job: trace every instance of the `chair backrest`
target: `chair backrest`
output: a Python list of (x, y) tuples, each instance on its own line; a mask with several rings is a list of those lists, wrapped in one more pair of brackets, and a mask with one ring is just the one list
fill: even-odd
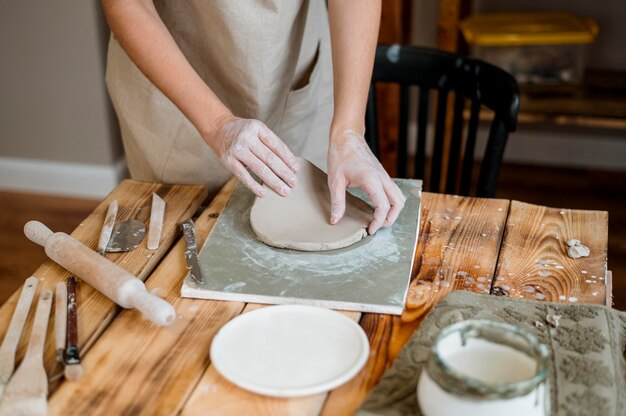
[[(519, 90), (517, 82), (511, 75), (499, 68), (485, 62), (442, 51), (409, 46), (391, 45), (380, 45), (377, 50), (366, 114), (366, 139), (375, 154), (379, 157), (376, 103), (376, 83), (394, 83), (400, 85), (398, 153), (398, 177), (406, 177), (408, 156), (409, 86), (419, 86), (419, 95), (417, 113), (417, 145), (415, 161), (415, 177), (424, 179), (429, 102), (433, 90), (438, 91), (430, 174), (430, 191), (468, 195), (470, 190), (476, 140), (481, 105), (493, 110), (494, 114), (476, 188), (476, 195), (490, 197), (494, 196), (499, 171), (508, 134), (515, 130), (519, 105)], [(454, 97), (452, 122), (445, 187), (440, 187), (446, 125), (446, 115), (449, 95)], [(469, 118), (463, 154), (463, 130), (466, 101), (470, 103)]]

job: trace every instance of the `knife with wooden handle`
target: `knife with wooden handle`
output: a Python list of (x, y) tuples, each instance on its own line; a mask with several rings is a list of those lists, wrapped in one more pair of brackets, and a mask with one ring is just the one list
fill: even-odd
[(56, 355), (57, 361), (62, 363), (63, 361), (66, 342), (67, 306), (67, 288), (65, 282), (59, 282), (56, 287), (55, 296), (56, 294), (55, 303), (54, 328)]
[(36, 277), (32, 276), (25, 280), (22, 291), (18, 300), (17, 305), (0, 349), (0, 402), (2, 399), (4, 389), (10, 378), (13, 372), (15, 363), (15, 356), (25, 321), (28, 315), (37, 287), (39, 281)]

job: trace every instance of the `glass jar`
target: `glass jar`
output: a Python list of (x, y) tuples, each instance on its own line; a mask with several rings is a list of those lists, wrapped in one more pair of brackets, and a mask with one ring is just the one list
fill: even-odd
[(533, 335), (516, 326), (484, 320), (466, 320), (448, 326), (441, 331), (435, 340), (429, 357), (422, 370), (417, 389), (419, 405), (424, 416), (502, 416), (549, 416), (549, 398), (546, 387), (550, 362), (548, 348)]

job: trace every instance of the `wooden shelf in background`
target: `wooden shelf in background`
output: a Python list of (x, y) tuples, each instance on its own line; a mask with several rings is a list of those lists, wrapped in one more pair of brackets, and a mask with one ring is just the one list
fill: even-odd
[[(621, 130), (626, 130), (626, 71), (611, 71), (587, 70), (582, 85), (576, 86), (554, 86), (550, 87), (536, 86), (521, 86), (521, 95), (520, 112), (518, 118), (519, 124), (549, 124)], [(481, 113), (481, 121), (490, 121), (494, 115), (489, 111), (484, 109)], [(469, 108), (464, 114), (469, 118)]]

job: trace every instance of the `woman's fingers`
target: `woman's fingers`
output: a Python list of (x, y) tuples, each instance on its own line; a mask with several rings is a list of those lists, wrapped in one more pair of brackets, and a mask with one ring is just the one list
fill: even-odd
[(259, 136), (262, 142), (274, 153), (295, 173), (299, 172), (300, 167), (296, 156), (292, 153), (284, 142), (272, 131), (266, 127), (259, 132)]
[(403, 194), (399, 187), (390, 179), (383, 183), (383, 187), (385, 191), (387, 197), (390, 204), (390, 208), (383, 226), (388, 227), (392, 225), (397, 219), (400, 213), (404, 206), (406, 199)]
[(264, 197), (267, 191), (255, 180), (253, 178), (244, 166), (238, 160), (234, 160), (226, 167), (237, 177), (239, 181), (258, 197)]
[(334, 225), (341, 220), (345, 212), (346, 190), (347, 184), (345, 178), (341, 175), (331, 178), (329, 176), (329, 183), (328, 183), (330, 191), (331, 204), (330, 223)]
[(274, 152), (261, 142), (251, 147), (251, 150), (254, 155), (264, 163), (285, 183), (292, 187), (296, 185), (297, 181), (296, 175), (282, 159), (277, 156)]
[(247, 152), (241, 156), (240, 161), (260, 178), (265, 185), (266, 185), (279, 195), (286, 196), (289, 194), (291, 188), (276, 175), (272, 169), (260, 159), (251, 152)]
[(390, 204), (381, 182), (380, 180), (375, 180), (373, 181), (367, 182), (361, 187), (369, 197), (374, 207), (374, 214), (373, 219), (369, 225), (368, 232), (371, 235), (380, 229), (384, 224), (387, 218), (390, 208)]

